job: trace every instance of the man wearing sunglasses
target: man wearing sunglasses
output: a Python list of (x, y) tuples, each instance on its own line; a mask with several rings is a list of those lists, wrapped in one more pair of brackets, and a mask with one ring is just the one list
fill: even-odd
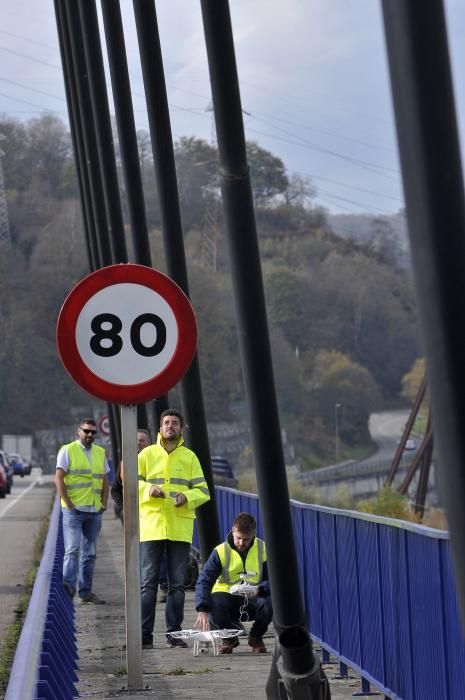
[(103, 448), (93, 444), (96, 433), (96, 422), (92, 419), (85, 419), (80, 422), (77, 433), (78, 439), (61, 447), (57, 457), (55, 483), (62, 507), (64, 545), (65, 549), (63, 565), (63, 585), (68, 595), (73, 598), (76, 592), (76, 579), (78, 583), (78, 595), (82, 603), (102, 604), (106, 602), (91, 591), (96, 558), (96, 546), (102, 523), (102, 514), (106, 510), (109, 490), (108, 472), (109, 468)]

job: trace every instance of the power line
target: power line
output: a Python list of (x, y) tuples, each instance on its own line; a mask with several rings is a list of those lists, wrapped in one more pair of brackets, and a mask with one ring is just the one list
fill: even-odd
[(52, 46), (38, 41), (30, 38), (21, 36), (3, 29), (0, 29), (0, 33), (28, 43), (34, 44), (43, 48), (50, 50), (58, 51), (58, 45)]
[(30, 87), (12, 80), (6, 78), (0, 77), (0, 81), (5, 82), (30, 91), (38, 93), (51, 98), (66, 102), (66, 98), (64, 96), (60, 96), (54, 95), (48, 92), (35, 88)]
[(38, 63), (51, 67), (58, 70), (62, 71), (62, 65), (53, 64), (35, 57), (29, 56), (5, 47), (0, 46), (0, 50), (20, 57)]
[(303, 175), (311, 178), (314, 180), (321, 180), (321, 181), (355, 190), (382, 198), (387, 199), (398, 202), (399, 204), (403, 204), (403, 200), (399, 197), (387, 195), (377, 192), (363, 188), (338, 181), (326, 178), (303, 171), (292, 170), (288, 172), (290, 172), (299, 175)]

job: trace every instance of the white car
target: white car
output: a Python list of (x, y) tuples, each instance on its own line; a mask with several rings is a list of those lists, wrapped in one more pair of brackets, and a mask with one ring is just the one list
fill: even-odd
[(416, 450), (417, 448), (417, 443), (415, 439), (411, 438), (408, 438), (405, 444), (405, 449), (408, 450)]

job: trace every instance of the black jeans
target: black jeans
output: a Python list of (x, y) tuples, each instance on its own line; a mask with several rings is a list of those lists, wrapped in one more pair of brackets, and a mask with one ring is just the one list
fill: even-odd
[(141, 601), (142, 635), (143, 643), (151, 643), (153, 639), (153, 632), (155, 617), (156, 598), (159, 581), (161, 559), (166, 548), (166, 557), (169, 585), (165, 614), (167, 633), (180, 630), (184, 614), (184, 581), (189, 557), (190, 543), (167, 540), (143, 541), (140, 546), (141, 584)]
[[(232, 629), (237, 627), (237, 623), (250, 620), (254, 622), (250, 630), (250, 634), (257, 637), (263, 636), (266, 632), (273, 616), (271, 600), (270, 596), (263, 597), (261, 596), (246, 599), (242, 596), (234, 595), (227, 593), (218, 592), (212, 594), (212, 609), (210, 614), (214, 626), (220, 629)], [(246, 601), (247, 603), (243, 609), (242, 616), (240, 611)]]

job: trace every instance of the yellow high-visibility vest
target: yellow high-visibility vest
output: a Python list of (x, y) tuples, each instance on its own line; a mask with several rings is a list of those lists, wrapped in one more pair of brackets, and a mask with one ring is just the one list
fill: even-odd
[(247, 573), (247, 581), (253, 584), (257, 585), (262, 581), (263, 569), (263, 565), (267, 559), (265, 542), (256, 536), (254, 542), (248, 551), (244, 562), (239, 553), (226, 542), (219, 545), (215, 548), (219, 556), (222, 566), (222, 573), (215, 583), (212, 589), (212, 593), (221, 592), (229, 593), (231, 586), (241, 582), (240, 574)]
[[(94, 506), (98, 512), (102, 505), (101, 496), (105, 471), (105, 450), (101, 447), (94, 445), (91, 448), (91, 463), (87, 458), (79, 441), (77, 440), (64, 446), (67, 449), (69, 457), (69, 468), (65, 475), (64, 480), (69, 497), (75, 507), (84, 506)], [(64, 507), (66, 505), (62, 498), (61, 502)]]

